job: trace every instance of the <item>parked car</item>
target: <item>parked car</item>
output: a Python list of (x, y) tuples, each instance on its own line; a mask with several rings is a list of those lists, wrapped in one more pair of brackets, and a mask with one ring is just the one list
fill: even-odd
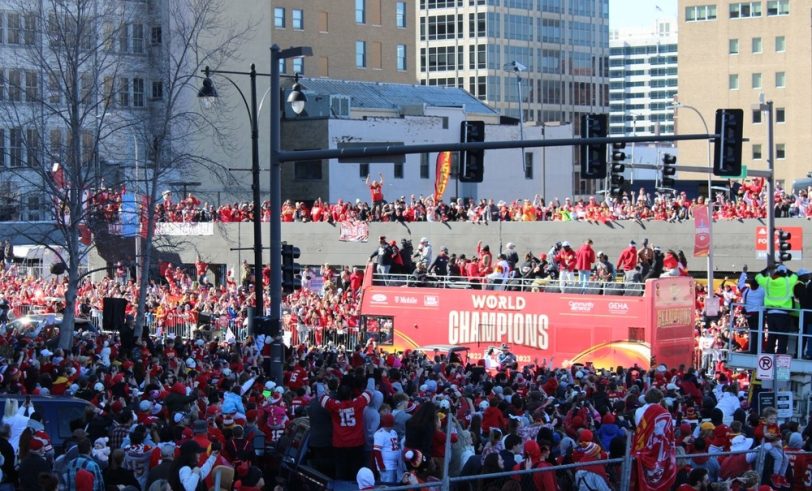
[(90, 402), (80, 398), (61, 396), (28, 396), (12, 394), (0, 394), (0, 408), (5, 407), (6, 399), (16, 399), (21, 408), (28, 399), (33, 406), (33, 410), (38, 412), (44, 416), (45, 431), (49, 434), (54, 448), (58, 454), (62, 452), (64, 443), (72, 435), (71, 422), (84, 417), (86, 408), (93, 407)]
[[(46, 347), (51, 350), (55, 349), (58, 344), (59, 330), (63, 320), (62, 314), (33, 314), (20, 317), (14, 320), (7, 325), (7, 330), (15, 337), (20, 338), (24, 337), (33, 338), (38, 335), (45, 339)], [(75, 317), (74, 322), (74, 333), (81, 333), (87, 331), (96, 333), (98, 329), (89, 319), (79, 317)]]

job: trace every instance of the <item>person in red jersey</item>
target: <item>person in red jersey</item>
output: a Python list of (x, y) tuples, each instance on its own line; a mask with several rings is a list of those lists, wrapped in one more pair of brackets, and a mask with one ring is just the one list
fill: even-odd
[(334, 448), (336, 478), (340, 480), (352, 480), (364, 463), (364, 451), (365, 439), (363, 414), (364, 408), (372, 401), (372, 390), (374, 390), (374, 378), (370, 378), (366, 390), (356, 397), (352, 398), (353, 388), (348, 385), (342, 385), (337, 389), (335, 398), (328, 394), (321, 397), (320, 404), (330, 413), (332, 424), (332, 444)]

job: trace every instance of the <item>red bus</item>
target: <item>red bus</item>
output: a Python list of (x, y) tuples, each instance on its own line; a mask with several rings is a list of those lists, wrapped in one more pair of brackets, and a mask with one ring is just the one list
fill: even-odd
[(497, 352), (502, 345), (508, 345), (521, 364), (535, 363), (545, 358), (560, 366), (591, 362), (595, 367), (608, 369), (636, 364), (647, 369), (652, 361), (672, 367), (691, 364), (694, 349), (695, 283), (691, 277), (672, 277), (649, 280), (644, 284), (609, 283), (581, 288), (576, 285), (566, 286), (562, 294), (557, 281), (546, 284), (510, 282), (506, 285), (472, 284), (465, 282), (437, 281), (421, 287), (411, 286), (405, 277), (374, 275), (374, 265), (366, 268), (362, 289), (361, 322), (366, 335), (374, 337), (380, 346), (398, 350), (430, 350), (437, 346), (463, 346), (469, 348), (469, 359), (478, 360), (493, 347)]

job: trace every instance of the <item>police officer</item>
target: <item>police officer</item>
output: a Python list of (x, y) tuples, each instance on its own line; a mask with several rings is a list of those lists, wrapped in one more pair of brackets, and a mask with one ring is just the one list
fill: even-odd
[(776, 266), (767, 268), (754, 277), (756, 281), (765, 291), (765, 304), (767, 320), (770, 331), (767, 352), (771, 352), (774, 331), (776, 343), (774, 354), (787, 354), (788, 334), (791, 328), (790, 311), (793, 307), (794, 289), (799, 277), (785, 266), (781, 264)]

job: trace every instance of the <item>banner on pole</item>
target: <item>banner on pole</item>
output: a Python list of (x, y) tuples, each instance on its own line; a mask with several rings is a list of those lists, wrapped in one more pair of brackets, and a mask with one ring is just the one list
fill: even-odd
[(710, 253), (710, 233), (711, 235), (709, 210), (707, 205), (696, 205), (693, 210), (695, 227), (694, 246), (694, 257), (707, 257)]
[(451, 172), (453, 152), (445, 151), (438, 153), (436, 161), (435, 182), (435, 189), (434, 198), (435, 202), (439, 202), (441, 200), (447, 185)]

